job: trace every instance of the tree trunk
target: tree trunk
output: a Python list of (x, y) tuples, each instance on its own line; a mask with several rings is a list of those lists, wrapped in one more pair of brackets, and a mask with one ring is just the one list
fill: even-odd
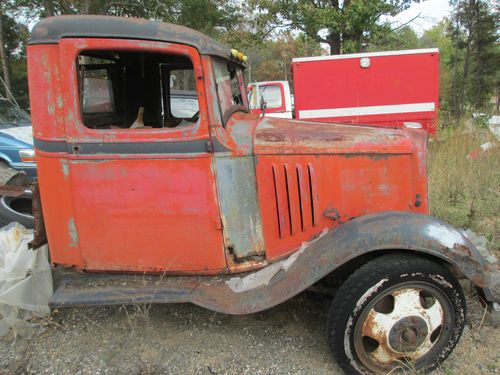
[[(337, 55), (342, 53), (342, 42), (341, 35), (340, 31), (336, 32), (331, 30), (329, 30), (329, 34), (327, 37), (327, 42), (330, 48), (330, 54), (333, 55)], [(340, 7), (339, 0), (331, 0), (331, 6), (338, 11), (340, 11)], [(345, 7), (346, 0), (344, 0), (344, 5)]]
[(0, 58), (2, 61), (2, 67), (4, 80), (6, 88), (6, 95), (8, 100), (12, 99), (11, 90), (11, 83), (9, 70), (7, 57), (4, 40), (3, 19), (3, 13), (0, 8)]
[(475, 107), (476, 111), (480, 110), (483, 104), (481, 100), (482, 88), (481, 76), (482, 72), (481, 57), (481, 45), (477, 43), (475, 52), (476, 54), (476, 80), (475, 101)]
[(330, 54), (332, 55), (336, 55), (341, 54), (341, 38), (340, 34), (336, 33), (331, 33), (327, 38), (327, 42), (330, 48)]
[(453, 78), (452, 83), (452, 110), (454, 115), (457, 116), (459, 112), (458, 90), (458, 77), (457, 70), (458, 64), (459, 42), (459, 22), (457, 18), (455, 31), (454, 50), (453, 64), (452, 75)]

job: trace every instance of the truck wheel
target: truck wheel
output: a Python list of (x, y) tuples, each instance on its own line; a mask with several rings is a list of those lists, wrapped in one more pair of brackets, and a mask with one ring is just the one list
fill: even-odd
[(412, 255), (399, 253), (381, 256), (367, 263), (352, 274), (340, 288), (332, 303), (328, 316), (327, 333), (330, 347), (336, 360), (347, 374), (356, 374), (391, 373), (400, 369), (405, 372), (420, 373), (430, 372), (446, 359), (458, 342), (464, 326), (466, 310), (465, 297), (458, 281), (449, 270), (429, 259)]

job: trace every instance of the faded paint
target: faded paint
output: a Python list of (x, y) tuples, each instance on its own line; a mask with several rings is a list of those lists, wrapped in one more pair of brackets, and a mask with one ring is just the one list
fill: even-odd
[[(281, 261), (272, 264), (258, 271), (251, 273), (244, 277), (233, 277), (226, 281), (226, 285), (228, 285), (233, 292), (240, 293), (248, 291), (263, 286), (268, 285), (272, 278), (281, 271), (287, 272), (291, 266), (292, 266), (308, 247), (310, 243), (303, 243), (300, 248), (287, 258)], [(326, 234), (328, 230), (324, 230), (318, 238), (319, 238)]]
[(254, 160), (252, 156), (242, 157), (215, 156), (215, 164), (220, 210), (223, 226), (224, 238), (226, 250), (238, 258), (245, 258), (251, 256), (265, 254), (262, 226), (256, 184)]
[(62, 172), (65, 177), (68, 177), (69, 175), (69, 168), (68, 161), (64, 159), (61, 159), (60, 162), (61, 162), (61, 166)]
[(328, 124), (315, 122), (270, 118), (265, 118), (260, 121), (255, 133), (255, 151), (256, 155), (263, 154), (343, 154), (347, 155), (354, 154), (371, 154), (376, 157), (380, 154), (388, 154), (409, 153), (413, 152), (413, 143), (409, 133), (401, 129), (381, 128), (340, 124)]
[[(350, 260), (368, 252), (383, 249), (398, 251), (403, 249), (417, 253), (422, 252), (448, 261), (457, 271), (462, 273), (478, 286), (487, 288), (492, 286), (494, 270), (488, 268), (478, 254), (468, 258), (457, 252), (446, 252), (440, 248), (436, 241), (425, 234), (425, 228), (430, 222), (440, 222), (429, 216), (392, 212), (373, 215), (355, 219), (329, 232), (299, 250), (299, 255), (290, 258), (289, 265), (278, 262), (281, 266), (270, 265), (269, 272), (256, 271), (230, 282), (233, 276), (221, 276), (209, 278), (197, 276), (145, 276), (152, 281), (147, 281), (143, 275), (132, 276), (115, 274), (91, 275), (75, 275), (82, 283), (68, 283), (63, 279), (51, 302), (52, 306), (76, 306), (88, 304), (97, 304), (101, 305), (135, 303), (143, 301), (149, 303), (190, 302), (215, 311), (231, 314), (244, 314), (256, 312), (272, 307), (294, 296)], [(471, 253), (476, 254), (472, 244), (468, 244), (471, 248)], [(92, 280), (96, 281), (95, 285), (89, 284)], [(247, 280), (244, 287), (242, 279)], [(248, 277), (258, 273), (258, 276)]]
[(77, 247), (78, 245), (78, 233), (76, 227), (74, 218), (70, 218), (68, 222), (68, 232), (71, 239), (71, 241), (69, 245), (71, 247)]
[(430, 224), (426, 229), (427, 234), (434, 239), (447, 248), (452, 250), (456, 246), (465, 246), (465, 237), (458, 231), (450, 231), (449, 228), (443, 225)]

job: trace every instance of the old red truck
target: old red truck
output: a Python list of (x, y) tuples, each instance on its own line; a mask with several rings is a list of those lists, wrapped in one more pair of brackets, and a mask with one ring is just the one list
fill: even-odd
[(50, 302), (54, 306), (189, 302), (226, 314), (248, 314), (273, 307), (317, 283), (343, 282), (332, 303), (327, 324), (328, 341), (339, 365), (348, 373), (384, 373), (407, 361), (418, 371), (431, 371), (451, 353), (465, 325), (466, 305), (459, 279), (469, 279), (486, 301), (495, 302), (494, 276), (496, 271), (461, 232), (429, 215), (426, 167), (427, 132), (421, 129), (340, 125), (264, 117), (249, 112), (243, 73), (245, 58), (204, 35), (180, 26), (144, 20), (93, 16), (69, 16), (44, 19), (33, 28), (28, 48), (29, 85), (39, 182), (35, 189), (36, 249), (47, 238), (55, 276), (55, 292)]
[[(422, 128), (435, 136), (437, 128), (437, 116), (439, 104), (439, 52), (437, 48), (409, 50), (373, 52), (327, 56), (303, 57), (294, 58), (291, 69), (293, 74), (293, 96), (287, 81), (256, 82), (249, 85), (249, 101), (252, 112), (272, 117), (292, 118), (315, 121), (389, 127), (407, 127)], [(294, 109), (289, 104), (293, 99)]]

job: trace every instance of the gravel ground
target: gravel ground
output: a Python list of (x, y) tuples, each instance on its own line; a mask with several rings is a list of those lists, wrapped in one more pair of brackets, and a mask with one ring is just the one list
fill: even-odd
[[(49, 320), (35, 330), (31, 338), (16, 337), (12, 334), (0, 338), (0, 374), (178, 374), (342, 374), (333, 360), (326, 344), (324, 329), (330, 298), (311, 293), (305, 293), (285, 303), (265, 312), (246, 316), (230, 316), (211, 312), (190, 304), (169, 305), (75, 308), (55, 311)], [(483, 321), (483, 311), (475, 300), (470, 300), (472, 313), (465, 333), (455, 351), (438, 372), (442, 374), (480, 374), (500, 372), (499, 352), (500, 334), (488, 321), (488, 316)]]

